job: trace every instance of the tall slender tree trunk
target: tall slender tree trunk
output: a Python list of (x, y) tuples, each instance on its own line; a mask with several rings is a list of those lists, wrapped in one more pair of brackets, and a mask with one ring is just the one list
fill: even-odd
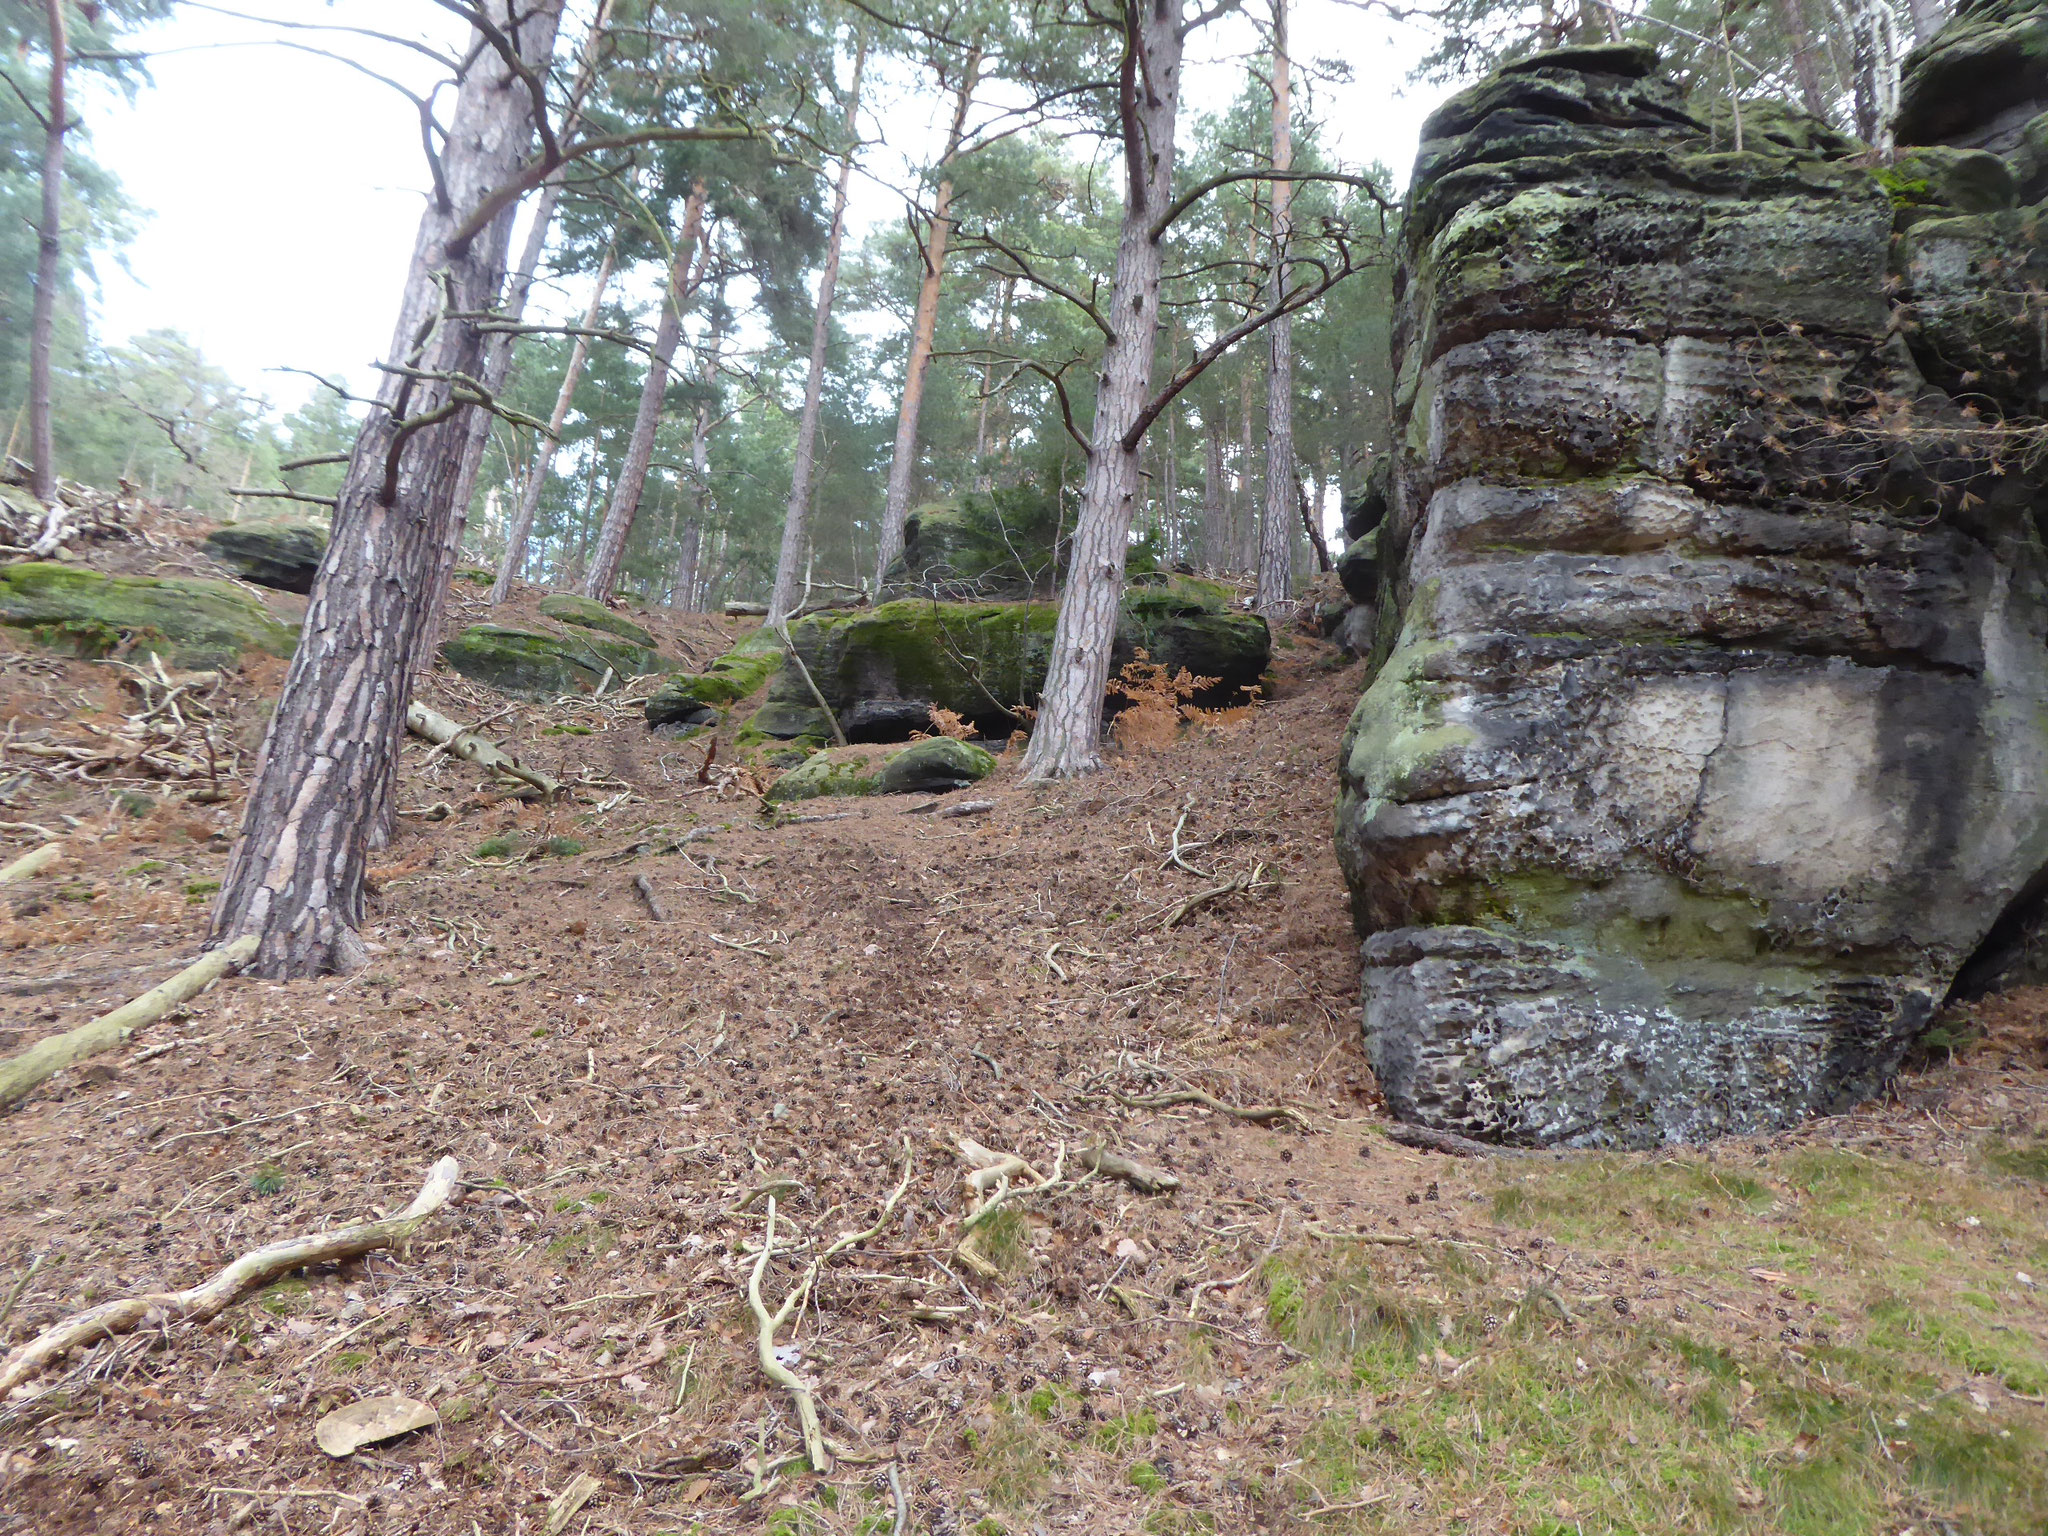
[[(564, 186), (559, 172), (544, 184), (533, 210), (522, 252), (507, 285), (502, 308), (503, 319), (514, 325), (521, 323)], [(489, 440), (493, 418), (487, 411), (470, 412), (469, 433), (454, 495), (456, 517), (450, 536), (459, 551), (469, 508)], [(567, 135), (580, 123), (582, 104), (595, 77), (598, 55), (612, 0), (601, 0), (580, 51), (580, 66), (559, 131)], [(511, 332), (494, 332), (487, 336), (485, 358), (480, 380), (490, 398), (497, 400), (510, 373), (515, 337)], [(500, 585), (508, 582), (502, 561), (500, 577), (491, 590), (490, 603), (503, 602)], [(436, 594), (435, 628), (446, 601), (446, 592)], [(513, 546), (508, 538), (507, 557)]]
[(678, 554), (672, 583), (671, 604), (685, 611), (696, 611), (696, 590), (701, 540), (701, 522), (693, 515), (683, 523), (678, 542)]
[[(715, 377), (720, 363), (727, 320), (722, 277), (713, 306), (713, 323), (706, 340), (699, 372), (700, 381), (707, 386), (695, 409), (690, 444), (690, 465), (693, 509), (688, 526), (693, 531), (709, 527), (713, 508), (708, 462), (708, 443), (713, 422), (708, 387)], [(692, 553), (693, 586), (702, 579), (706, 567)], [(689, 605), (693, 611), (700, 603), (694, 592)], [(718, 548), (722, 548), (724, 533), (720, 530)]]
[(816, 460), (816, 442), (822, 406), (822, 390), (830, 337), (830, 322), (840, 265), (846, 211), (858, 139), (857, 117), (866, 47), (865, 38), (857, 46), (845, 116), (845, 130), (848, 147), (837, 179), (827, 251), (820, 279), (803, 406), (794, 451), (791, 487), (767, 619), (771, 628), (781, 623), (794, 608), (799, 567), (809, 543), (809, 521)]
[[(1292, 421), (1293, 369), (1290, 317), (1282, 316), (1268, 327), (1267, 422), (1264, 519), (1261, 534), (1255, 606), (1264, 616), (1277, 617), (1293, 601), (1294, 533), (1298, 516)], [(1272, 0), (1274, 31), (1272, 71), (1272, 159), (1275, 172), (1291, 171), (1291, 113), (1286, 0)], [(1291, 231), (1291, 182), (1280, 178), (1271, 184), (1271, 301), (1277, 305), (1286, 290)]]
[(1165, 416), (1165, 440), (1161, 460), (1161, 502), (1164, 533), (1164, 556), (1169, 567), (1178, 564), (1182, 557), (1183, 545), (1178, 507), (1179, 496), (1176, 421), (1179, 414), (1178, 409), (1170, 409)]
[(993, 403), (993, 384), (997, 350), (1007, 338), (1017, 278), (1013, 276), (1005, 280), (1001, 305), (991, 317), (987, 345), (988, 356), (984, 360), (977, 416), (975, 460), (977, 468), (975, 487), (984, 494), (994, 486), (994, 475), (989, 460), (989, 429)]
[(1804, 0), (1775, 0), (1778, 22), (1790, 51), (1803, 105), (1808, 112), (1823, 119), (1827, 117), (1827, 101), (1822, 83), (1816, 46), (1804, 10)]
[(1221, 410), (1204, 407), (1201, 412), (1204, 443), (1203, 522), (1201, 536), (1201, 554), (1204, 567), (1212, 574), (1227, 568), (1229, 544), (1229, 508), (1227, 474), (1224, 461), (1224, 430)]
[(1240, 435), (1237, 458), (1236, 499), (1233, 522), (1235, 541), (1233, 567), (1237, 572), (1256, 572), (1259, 550), (1259, 505), (1255, 492), (1251, 466), (1256, 442), (1251, 371), (1247, 368), (1239, 377)]
[(978, 47), (969, 54), (955, 98), (954, 111), (941, 160), (932, 218), (921, 254), (923, 268), (887, 488), (884, 517), (879, 534), (875, 581), (878, 592), (888, 567), (901, 555), (917, 456), (918, 427), (925, 382), (933, 348), (946, 251), (953, 223), (950, 214), (953, 191), (951, 167), (960, 147), (980, 68), (981, 53)]
[(687, 197), (683, 229), (677, 242), (660, 319), (632, 432), (583, 586), (583, 595), (600, 601), (610, 597), (640, 503), (658, 429), (672, 360), (681, 338), (682, 318), (691, 296), (689, 279), (692, 259), (701, 236), (706, 194), (704, 181), (696, 181)]
[(386, 825), (395, 763), (417, 657), (434, 639), (425, 629), (433, 592), (448, 581), (453, 494), (468, 424), (453, 379), (478, 376), (486, 337), (475, 322), (448, 316), (483, 312), (501, 289), (507, 235), (496, 220), (463, 245), (452, 240), (469, 215), (518, 170), (535, 136), (535, 102), (520, 72), (546, 74), (564, 0), (531, 0), (517, 19), (503, 22), (519, 72), (480, 39), (472, 39), (471, 66), (459, 88), (441, 157), (440, 190), (423, 217), (390, 354), (405, 370), (388, 372), (356, 442), (338, 499), (330, 545), (313, 585), (303, 631), (257, 762), (242, 829), (213, 912), (210, 943), (252, 934), (260, 942), (248, 969), (272, 979), (359, 968), (367, 957), (357, 931), (364, 913), (363, 873), (373, 831)]
[(1108, 310), (1115, 332), (1105, 343), (1087, 466), (1049, 667), (1024, 765), (1025, 778), (1038, 782), (1099, 769), (1103, 703), (1123, 590), (1129, 534), (1141, 491), (1141, 438), (1132, 439), (1149, 395), (1159, 327), (1163, 248), (1153, 225), (1170, 203), (1183, 43), (1183, 0), (1132, 0), (1118, 90), (1126, 173), (1125, 203)]
[(49, 74), (45, 111), (37, 265), (30, 326), (28, 409), (32, 493), (46, 505), (54, 504), (57, 494), (52, 408), (52, 360), (57, 292), (61, 273), (61, 220), (66, 134), (68, 130), (67, 80), (69, 57), (65, 0), (45, 0), (49, 38)]
[(1891, 147), (1891, 119), (1896, 110), (1899, 84), (1899, 59), (1893, 14), (1886, 0), (1848, 0), (1846, 5), (1851, 54), (1852, 97), (1857, 136), (1888, 157)]
[(601, 261), (588, 308), (572, 347), (570, 357), (546, 430), (539, 443), (508, 533), (505, 551), (487, 601), (494, 606), (506, 600), (511, 583), (522, 575), (530, 533), (592, 340), (587, 333), (595, 328), (612, 271), (614, 253), (608, 247)]

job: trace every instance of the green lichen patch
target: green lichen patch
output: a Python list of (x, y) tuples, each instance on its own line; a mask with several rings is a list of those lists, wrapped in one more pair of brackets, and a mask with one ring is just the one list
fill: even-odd
[(538, 608), (541, 615), (561, 623), (604, 632), (650, 652), (658, 647), (656, 638), (649, 630), (598, 602), (576, 594), (552, 593), (541, 599)]
[(966, 787), (993, 772), (997, 760), (987, 750), (968, 742), (938, 736), (903, 746), (855, 746), (816, 753), (774, 783), (767, 798), (777, 802), (840, 795), (931, 793)]
[(462, 631), (443, 646), (442, 656), (452, 669), (474, 681), (516, 696), (544, 697), (593, 692), (609, 671), (615, 680), (661, 672), (666, 667), (657, 652), (585, 630), (557, 634), (495, 625), (476, 625)]

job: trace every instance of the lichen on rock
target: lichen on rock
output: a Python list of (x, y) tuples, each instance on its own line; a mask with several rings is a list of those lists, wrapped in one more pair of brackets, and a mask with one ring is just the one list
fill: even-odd
[(185, 667), (229, 666), (249, 651), (289, 657), (297, 641), (296, 632), (234, 583), (207, 579), (109, 575), (78, 566), (32, 561), (0, 567), (0, 624), (20, 629), (52, 647), (88, 656), (102, 656), (125, 645), (142, 655), (153, 651), (167, 663)]
[[(1966, 378), (2014, 407), (2037, 410), (2048, 361), (2001, 302), (1995, 274), (2033, 271), (2035, 211), (2015, 208), (2023, 168), (1985, 161), (2027, 140), (1943, 107), (1941, 144), (1885, 170), (1794, 108), (1747, 103), (1741, 154), (1724, 110), (1689, 104), (1642, 49), (1538, 54), (1454, 98), (1425, 125), (1396, 284), (1396, 438), (1381, 507), (1361, 504), (1344, 575), (1353, 598), (1380, 603), (1379, 665), (1345, 736), (1337, 837), (1363, 943), (1366, 1046), (1396, 1114), (1474, 1136), (1545, 1145), (1640, 1145), (1782, 1126), (1878, 1090), (2001, 914), (2048, 866), (2048, 576), (2033, 512), (2043, 488), (1962, 394)], [(1980, 13), (2038, 16), (2037, 6), (1964, 5), (1956, 27)], [(1984, 110), (2012, 114), (2030, 97), (2018, 88)]]

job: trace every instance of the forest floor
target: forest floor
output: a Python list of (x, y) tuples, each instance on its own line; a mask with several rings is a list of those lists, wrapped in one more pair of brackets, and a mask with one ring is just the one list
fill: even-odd
[[(416, 740), (404, 748), (396, 838), (377, 858), (368, 970), (313, 983), (230, 980), (0, 1119), (0, 1346), (108, 1296), (192, 1284), (254, 1245), (404, 1206), (440, 1155), (457, 1157), (468, 1189), (399, 1252), (278, 1282), (208, 1326), (148, 1330), (77, 1354), (0, 1405), (0, 1532), (976, 1532), (2031, 1532), (2048, 1528), (2048, 998), (2020, 993), (1947, 1020), (1945, 1040), (1875, 1104), (1786, 1134), (1659, 1154), (1449, 1158), (1393, 1144), (1359, 1045), (1355, 947), (1329, 837), (1335, 749), (1361, 670), (1311, 639), (1285, 641), (1275, 698), (1247, 716), (1053, 789), (1021, 786), (1009, 753), (972, 818), (942, 819), (921, 800), (815, 801), (780, 826), (695, 743), (649, 735), (631, 697), (520, 705), (436, 673), (424, 697), (572, 785), (570, 803), (528, 806)], [(240, 812), (238, 783), (209, 804), (181, 784), (82, 780), (6, 744), (80, 742), (136, 707), (117, 667), (52, 656), (0, 634), (0, 861), (68, 828), (65, 863), (0, 895), (0, 1046), (17, 1047), (131, 997), (192, 959)], [(770, 1309), (839, 1234), (878, 1229), (829, 1261), (774, 1341), (846, 1455), (828, 1477), (805, 1468), (790, 1393), (764, 1379), (745, 1295), (774, 1206)], [(439, 1426), (334, 1461), (314, 1447), (313, 1424), (331, 1408), (387, 1392), (431, 1402)], [(961, 1256), (966, 1139), (1025, 1159), (1050, 1187), (1013, 1197)], [(214, 699), (219, 737), (249, 763), (281, 663), (250, 668)], [(700, 664), (744, 631), (736, 622), (651, 615), (650, 627)], [(1081, 1173), (1080, 1149), (1103, 1145), (1179, 1178), (1168, 1194)], [(1290, 1107), (1264, 1123), (1170, 1096), (1192, 1086), (1233, 1108)]]

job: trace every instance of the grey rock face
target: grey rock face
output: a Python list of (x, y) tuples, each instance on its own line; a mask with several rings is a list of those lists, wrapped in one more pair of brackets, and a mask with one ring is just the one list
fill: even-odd
[[(1989, 362), (2003, 323), (1985, 308), (1992, 280), (1942, 252), (1948, 223), (1987, 220), (2011, 240), (2020, 215), (1943, 205), (1924, 179), (1905, 191), (1850, 158), (1855, 147), (1789, 109), (1746, 110), (1745, 154), (1643, 61), (1596, 49), (1527, 60), (1452, 100), (1426, 126), (1396, 285), (1399, 444), (1373, 549), (1384, 658), (1344, 738), (1337, 840), (1364, 943), (1365, 1041), (1391, 1107), (1403, 1117), (1485, 1138), (1545, 1145), (1643, 1145), (1767, 1128), (1843, 1108), (1879, 1088), (1980, 942), (2048, 863), (2048, 571), (2035, 521), (2041, 487), (1941, 385)], [(1968, 165), (1949, 181), (1979, 200), (2005, 183)], [(2034, 397), (2042, 365), (2006, 364), (2012, 394)]]

